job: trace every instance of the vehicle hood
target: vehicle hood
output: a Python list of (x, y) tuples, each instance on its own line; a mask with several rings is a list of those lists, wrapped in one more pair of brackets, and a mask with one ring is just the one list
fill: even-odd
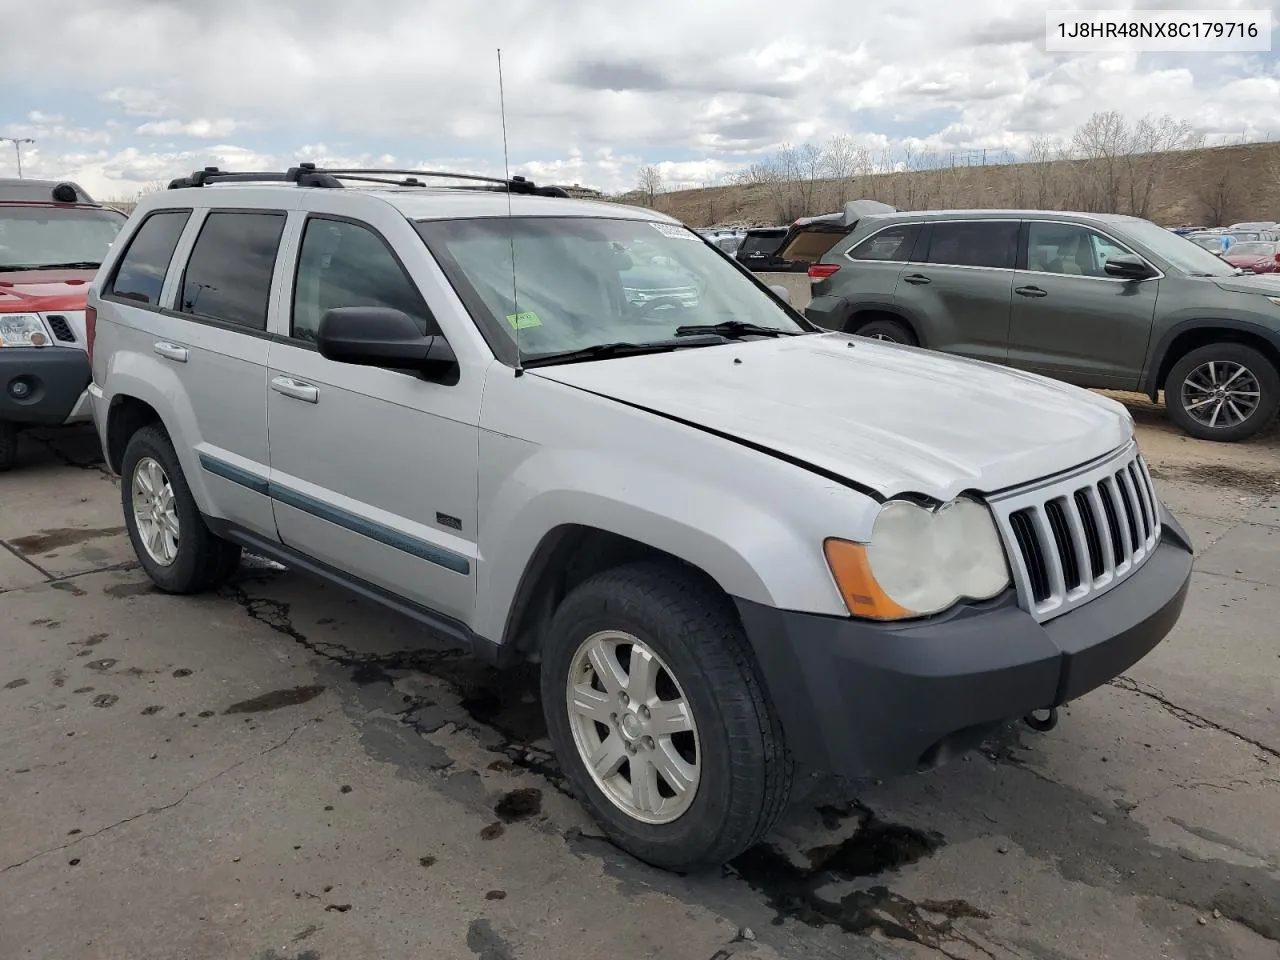
[(1034, 375), (924, 350), (831, 332), (541, 368), (528, 372), (731, 437), (874, 490), (884, 497), (913, 492), (947, 500), (967, 490), (988, 493), (1017, 486), (1096, 459), (1125, 444), (1132, 438), (1132, 422), (1122, 405), (1099, 395)]
[(76, 311), (85, 309), (87, 292), (96, 272), (92, 270), (34, 270), (30, 271), (0, 272), (0, 313), (32, 313), (63, 310)]
[(1225, 291), (1246, 294), (1254, 294), (1266, 296), (1277, 296), (1280, 292), (1280, 280), (1274, 275), (1253, 274), (1236, 277), (1220, 278), (1214, 278), (1212, 282)]

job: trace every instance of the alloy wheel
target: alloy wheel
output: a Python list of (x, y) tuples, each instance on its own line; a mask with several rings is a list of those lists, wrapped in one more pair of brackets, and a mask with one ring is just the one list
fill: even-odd
[(161, 566), (170, 566), (178, 556), (180, 528), (174, 491), (168, 476), (161, 464), (152, 457), (142, 457), (134, 469), (131, 490), (133, 512), (138, 534), (144, 548), (152, 560)]
[(1213, 429), (1224, 429), (1237, 426), (1250, 418), (1258, 408), (1261, 401), (1261, 392), (1259, 381), (1249, 368), (1237, 362), (1220, 360), (1203, 363), (1188, 374), (1181, 385), (1181, 403), (1187, 414), (1200, 423)]
[(587, 638), (574, 654), (566, 684), (566, 699), (573, 741), (591, 778), (614, 805), (636, 821), (656, 825), (670, 823), (688, 811), (697, 793), (702, 766), (697, 729), (690, 705), (673, 673), (650, 647), (631, 634), (619, 631), (600, 631)]

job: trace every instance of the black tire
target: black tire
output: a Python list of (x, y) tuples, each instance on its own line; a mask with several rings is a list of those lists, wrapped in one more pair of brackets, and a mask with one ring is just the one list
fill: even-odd
[(886, 318), (872, 320), (856, 328), (855, 333), (859, 336), (883, 340), (905, 345), (917, 346), (918, 342), (914, 334), (908, 326), (900, 321)]
[[(1165, 384), (1165, 402), (1171, 418), (1184, 432), (1196, 438), (1224, 442), (1236, 442), (1249, 439), (1273, 423), (1280, 408), (1280, 375), (1271, 361), (1254, 348), (1243, 344), (1224, 342), (1204, 346), (1191, 351), (1176, 362), (1170, 371)], [(1245, 369), (1252, 378), (1260, 395), (1257, 407), (1242, 421), (1223, 426), (1211, 426), (1197, 418), (1187, 407), (1188, 400), (1200, 395), (1193, 391), (1183, 391), (1184, 384), (1193, 373), (1209, 362), (1236, 365)]]
[[(192, 495), (171, 442), (162, 428), (148, 425), (133, 433), (126, 446), (121, 466), (121, 496), (127, 530), (140, 564), (156, 586), (167, 593), (190, 594), (215, 589), (227, 581), (240, 565), (241, 547), (214, 535), (208, 528)], [(138, 465), (145, 457), (156, 461), (163, 470), (173, 491), (179, 531), (176, 556), (171, 564), (164, 565), (154, 560), (143, 544), (138, 527), (132, 500), (133, 481)]]
[(0, 472), (7, 472), (15, 466), (17, 461), (18, 437), (18, 431), (15, 424), (5, 421), (0, 421)]
[[(715, 588), (668, 564), (644, 562), (604, 571), (576, 587), (555, 612), (544, 647), (541, 672), (542, 700), (550, 736), (573, 790), (616, 845), (653, 866), (684, 872), (718, 867), (758, 842), (786, 810), (795, 773), (779, 722), (766, 697), (751, 650), (729, 600)], [(571, 729), (565, 693), (576, 653), (587, 638), (601, 630), (620, 630), (643, 642), (666, 664), (684, 694), (697, 728), (700, 777), (691, 805), (676, 819), (666, 824), (650, 825), (629, 815), (604, 793), (584, 764)]]

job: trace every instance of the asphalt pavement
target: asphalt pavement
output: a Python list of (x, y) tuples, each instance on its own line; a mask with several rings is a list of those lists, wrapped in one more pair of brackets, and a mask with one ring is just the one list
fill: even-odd
[(835, 783), (793, 811), (770, 839), (715, 876), (679, 877), (649, 869), (609, 846), (568, 795), (546, 744), (532, 669), (501, 674), (433, 644), (410, 622), (252, 557), (219, 595), (183, 599), (157, 593), (137, 568), (125, 536), (117, 482), (102, 471), (89, 430), (30, 437), (20, 470), (0, 477), (0, 951), (3, 960), (324, 960), (448, 958), (502, 960), (944, 957), (957, 958), (1276, 960), (1280, 943), (1280, 473), (1221, 470), (1209, 478), (1155, 462), (1159, 490), (1196, 540), (1199, 558), (1185, 614), (1171, 637), (1125, 676), (1069, 706), (1049, 734), (1014, 726), (977, 753), (932, 773), (881, 782)]

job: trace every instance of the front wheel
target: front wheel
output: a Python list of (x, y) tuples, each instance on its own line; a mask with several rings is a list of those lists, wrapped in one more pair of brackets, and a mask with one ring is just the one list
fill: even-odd
[(779, 723), (766, 697), (749, 646), (727, 597), (677, 568), (652, 562), (603, 571), (575, 588), (555, 612), (543, 652), (542, 699), (551, 738), (573, 789), (616, 845), (654, 866), (683, 871), (719, 866), (760, 840), (786, 808), (794, 775)]
[(213, 589), (225, 582), (237, 569), (241, 553), (240, 547), (214, 535), (205, 524), (169, 438), (160, 427), (150, 426), (138, 430), (128, 441), (122, 460), (121, 488), (126, 527), (141, 566), (153, 582), (166, 593), (187, 594)]
[(1280, 407), (1280, 374), (1268, 359), (1252, 347), (1235, 343), (1217, 343), (1192, 350), (1173, 365), (1165, 385), (1165, 401), (1171, 417), (1185, 432), (1196, 438), (1225, 442), (1235, 442), (1250, 438), (1273, 422)]

